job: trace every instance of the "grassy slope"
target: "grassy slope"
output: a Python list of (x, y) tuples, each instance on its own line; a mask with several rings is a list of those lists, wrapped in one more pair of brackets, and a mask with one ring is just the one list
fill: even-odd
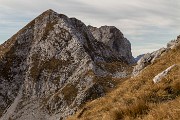
[(180, 119), (180, 67), (178, 66), (172, 69), (168, 75), (160, 82), (156, 84), (153, 83), (152, 80), (156, 75), (164, 70), (170, 66), (174, 64), (180, 65), (180, 45), (174, 49), (169, 51), (159, 59), (156, 60), (153, 64), (148, 66), (139, 76), (130, 79), (122, 83), (113, 91), (108, 94), (104, 97), (100, 98), (88, 103), (80, 110), (74, 115), (67, 119), (72, 120), (78, 119), (87, 120), (113, 120), (124, 119), (128, 120), (135, 119), (145, 119), (149, 120), (160, 119), (171, 119), (176, 120)]

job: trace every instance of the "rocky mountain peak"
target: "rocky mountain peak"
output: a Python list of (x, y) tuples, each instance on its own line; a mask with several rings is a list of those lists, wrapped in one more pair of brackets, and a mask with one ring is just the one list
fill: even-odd
[(3, 120), (9, 119), (24, 120), (30, 120), (33, 118), (37, 120), (41, 119), (48, 120), (56, 120), (62, 119), (69, 115), (73, 114), (84, 102), (91, 100), (104, 95), (107, 89), (111, 89), (114, 85), (113, 80), (112, 82), (113, 77), (123, 78), (130, 75), (129, 65), (134, 60), (131, 53), (131, 47), (130, 43), (117, 28), (109, 26), (103, 26), (98, 28), (87, 26), (81, 21), (75, 18), (69, 18), (63, 14), (59, 14), (50, 9), (46, 11), (32, 21), (17, 33), (0, 47), (1, 54), (0, 65), (0, 106), (2, 110), (0, 114)]

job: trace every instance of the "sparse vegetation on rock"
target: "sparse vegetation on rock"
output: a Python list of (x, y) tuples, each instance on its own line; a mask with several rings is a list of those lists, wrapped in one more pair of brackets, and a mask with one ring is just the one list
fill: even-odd
[[(117, 28), (107, 26), (107, 33), (103, 36), (114, 36), (119, 39), (106, 38), (106, 42), (117, 42), (117, 45), (114, 43), (115, 48), (110, 46), (99, 40), (94, 36), (95, 32), (93, 32), (82, 22), (74, 18), (69, 18), (63, 14), (59, 14), (51, 10), (47, 10), (27, 25), (6, 42), (0, 46), (0, 109), (1, 107), (0, 114), (3, 118), (21, 120), (32, 120), (30, 119), (39, 120), (41, 119), (46, 120), (57, 120), (66, 118), (69, 115), (73, 114), (88, 101), (90, 101), (103, 96), (115, 87), (118, 82), (114, 78), (120, 78), (124, 79), (130, 76), (132, 68), (130, 65), (134, 59), (131, 53), (131, 47), (129, 42)], [(22, 96), (15, 102), (18, 95), (22, 90)], [(10, 107), (14, 105), (15, 103), (17, 107)], [(118, 54), (122, 52), (122, 56)]]

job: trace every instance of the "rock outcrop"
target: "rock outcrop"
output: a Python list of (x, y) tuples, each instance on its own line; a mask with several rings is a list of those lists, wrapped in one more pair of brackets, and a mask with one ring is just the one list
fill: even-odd
[(143, 55), (143, 57), (142, 57), (138, 60), (137, 64), (134, 68), (132, 73), (132, 77), (136, 76), (147, 66), (153, 63), (156, 59), (160, 57), (170, 49), (172, 49), (176, 47), (180, 42), (180, 36), (178, 36), (176, 40), (174, 40), (170, 41), (167, 45), (167, 48), (162, 48), (158, 50), (151, 53), (146, 53), (148, 54)]
[(172, 49), (177, 46), (177, 45), (180, 41), (180, 35), (176, 37), (178, 38), (175, 40), (171, 40), (171, 41), (167, 43), (167, 48), (171, 48)]
[[(103, 43), (108, 46), (115, 52), (116, 52), (117, 56), (118, 56), (126, 60), (131, 64), (135, 62), (134, 58), (132, 56), (131, 50), (131, 46), (130, 42), (126, 39), (120, 30), (113, 26), (103, 26), (99, 28), (90, 26), (88, 26), (88, 28), (91, 32), (92, 34), (95, 38), (97, 40)], [(119, 47), (120, 46), (122, 47)]]
[(162, 48), (158, 50), (151, 53), (146, 53), (148, 54), (143, 55), (143, 57), (141, 57), (137, 63), (138, 64), (134, 67), (132, 75), (135, 76), (137, 76), (144, 68), (152, 63), (158, 58), (165, 52), (168, 50), (166, 48)]
[(136, 63), (137, 62), (146, 54), (140, 54), (142, 55), (138, 55), (135, 59)]
[(169, 67), (165, 70), (154, 77), (153, 80), (154, 83), (160, 82), (162, 78), (166, 76), (174, 67), (179, 66), (175, 64), (176, 65), (173, 65)]
[(112, 77), (125, 77), (130, 74), (128, 73), (129, 66), (134, 60), (131, 53), (131, 47), (129, 42), (117, 28), (107, 26), (100, 28), (101, 33), (99, 38), (97, 33), (91, 27), (87, 27), (83, 22), (74, 18), (69, 18), (63, 14), (59, 14), (51, 10), (48, 10), (36, 18), (11, 38), (6, 42), (0, 46), (0, 113), (1, 119), (26, 120), (56, 120), (63, 119), (67, 116), (72, 114), (85, 102), (104, 95), (107, 87), (113, 87)]

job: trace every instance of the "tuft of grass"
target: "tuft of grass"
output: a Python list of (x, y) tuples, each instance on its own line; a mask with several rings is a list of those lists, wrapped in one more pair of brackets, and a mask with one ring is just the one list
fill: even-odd
[(148, 113), (149, 114), (142, 119), (152, 120), (156, 119), (158, 120), (162, 120), (166, 119), (171, 120), (179, 120), (180, 116), (180, 105), (179, 107), (180, 101), (180, 97), (177, 97), (177, 98), (173, 100), (166, 103), (159, 104)]
[(78, 93), (78, 89), (74, 86), (76, 85), (68, 84), (62, 89), (62, 93), (64, 97), (64, 101), (65, 99), (66, 101), (69, 105), (72, 103), (72, 100), (73, 102)]

